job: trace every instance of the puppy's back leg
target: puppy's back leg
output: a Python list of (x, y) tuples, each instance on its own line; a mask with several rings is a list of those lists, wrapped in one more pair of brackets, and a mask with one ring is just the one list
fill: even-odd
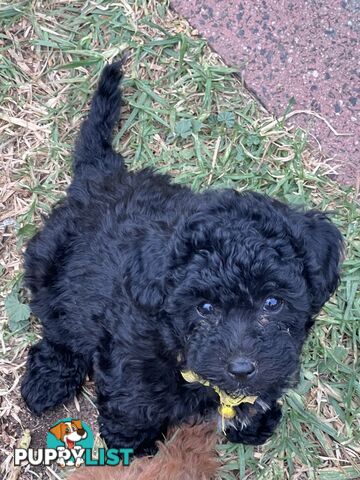
[(98, 85), (97, 89), (93, 97), (89, 114), (87, 118), (81, 126), (80, 133), (75, 146), (73, 170), (75, 179), (83, 177), (95, 179), (103, 175), (111, 175), (125, 167), (122, 157), (114, 152), (112, 145), (112, 135), (114, 127), (120, 116), (121, 96), (119, 85), (123, 75), (121, 68), (123, 61), (121, 60), (108, 65), (103, 70)]
[(39, 415), (47, 409), (72, 400), (79, 390), (85, 379), (88, 368), (85, 359), (81, 356), (72, 352), (65, 347), (56, 345), (50, 342), (46, 339), (44, 339), (31, 347), (28, 356), (26, 371), (21, 388), (21, 393), (26, 403), (32, 412)]

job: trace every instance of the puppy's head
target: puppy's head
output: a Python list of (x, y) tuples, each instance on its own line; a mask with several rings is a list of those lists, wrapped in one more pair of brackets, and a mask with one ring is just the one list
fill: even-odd
[(173, 332), (182, 343), (186, 369), (192, 370), (229, 393), (265, 396), (279, 395), (283, 389), (292, 384), (298, 370), (301, 349), (314, 317), (336, 289), (339, 279), (339, 264), (342, 253), (342, 237), (337, 229), (324, 214), (316, 211), (301, 212), (269, 198), (254, 193), (238, 194), (232, 191), (206, 193), (198, 211), (178, 225), (170, 249), (169, 269), (165, 283), (167, 291), (164, 307), (172, 322)]

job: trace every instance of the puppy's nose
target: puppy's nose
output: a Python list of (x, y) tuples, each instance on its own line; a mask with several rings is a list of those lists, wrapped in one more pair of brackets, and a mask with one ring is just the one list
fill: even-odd
[(241, 378), (246, 379), (252, 375), (255, 371), (255, 364), (248, 359), (244, 358), (238, 358), (234, 360), (228, 365), (228, 370), (231, 375)]
[(80, 427), (77, 431), (77, 433), (81, 436), (83, 436), (85, 434), (85, 430), (81, 428)]

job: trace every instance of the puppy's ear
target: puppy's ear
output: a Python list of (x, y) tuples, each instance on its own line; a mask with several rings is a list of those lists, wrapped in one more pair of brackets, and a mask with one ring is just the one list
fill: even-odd
[(226, 234), (222, 230), (220, 221), (214, 216), (212, 217), (203, 213), (195, 213), (188, 218), (182, 220), (177, 227), (171, 242), (170, 252), (171, 250), (170, 260), (172, 268), (187, 263), (192, 255), (202, 250), (206, 250), (209, 251), (214, 249), (214, 243), (216, 244), (217, 237), (220, 237)]
[(75, 419), (73, 419), (72, 422), (73, 426), (74, 424), (76, 428), (79, 429), (83, 429), (83, 428), (81, 420)]
[(344, 245), (342, 235), (325, 214), (315, 210), (305, 213), (305, 225), (302, 225), (303, 229), (300, 233), (302, 240), (302, 246), (305, 274), (309, 285), (312, 298), (312, 314), (317, 314), (325, 303), (335, 291), (338, 285), (340, 277), (340, 263), (343, 258), (343, 251)]
[(155, 314), (161, 307), (164, 301), (163, 276), (164, 248), (162, 253), (147, 251), (147, 252), (139, 250), (134, 250), (133, 255), (127, 257), (125, 266), (124, 285), (127, 294), (135, 306), (149, 314)]
[(62, 422), (52, 427), (49, 431), (51, 433), (59, 440), (63, 440), (65, 428), (65, 424)]
[(155, 314), (160, 308), (164, 300), (164, 296), (160, 281), (154, 280), (144, 279), (144, 281), (133, 281), (125, 283), (127, 292), (136, 306), (150, 314)]

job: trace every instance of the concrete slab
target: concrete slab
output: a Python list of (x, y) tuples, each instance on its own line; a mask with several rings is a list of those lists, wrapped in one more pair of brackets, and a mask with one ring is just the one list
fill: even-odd
[(252, 90), (269, 111), (279, 116), (284, 113), (292, 96), (296, 99), (295, 109), (304, 109), (316, 112), (326, 119), (338, 133), (350, 133), (352, 136), (336, 136), (327, 124), (314, 116), (304, 115), (293, 117), (291, 122), (302, 126), (320, 141), (325, 157), (331, 157), (328, 163), (335, 166), (342, 182), (355, 184), (360, 178), (360, 144), (359, 140), (360, 126), (359, 96), (360, 90), (360, 0), (172, 0), (171, 5), (180, 14), (186, 17), (193, 27), (206, 37), (211, 45), (224, 59), (226, 63), (238, 67), (247, 85)]

